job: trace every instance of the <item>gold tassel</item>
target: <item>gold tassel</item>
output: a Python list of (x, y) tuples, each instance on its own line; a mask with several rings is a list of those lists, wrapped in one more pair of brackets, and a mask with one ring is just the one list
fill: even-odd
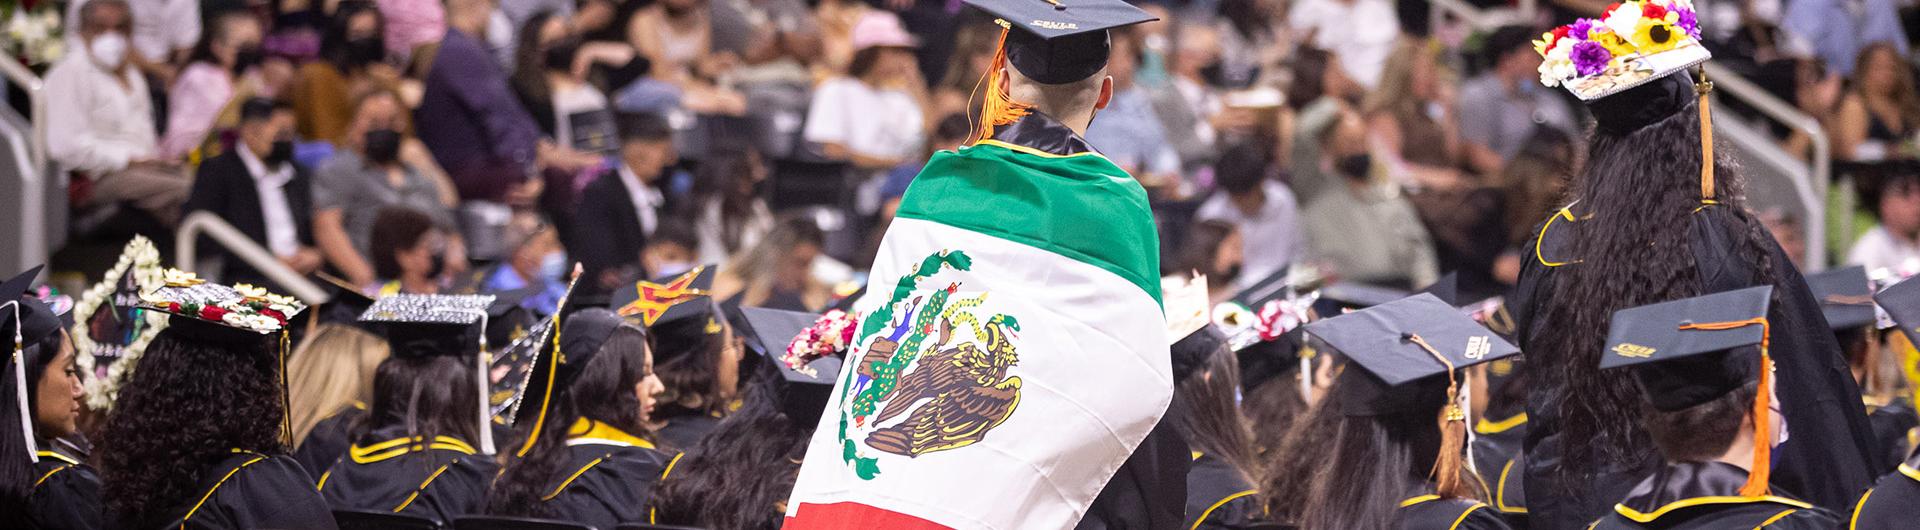
[(1694, 84), (1698, 98), (1698, 108), (1701, 125), (1701, 138), (1703, 154), (1701, 172), (1701, 189), (1703, 201), (1712, 201), (1715, 197), (1714, 170), (1714, 150), (1709, 95), (1714, 85), (1708, 80), (1703, 66), (1698, 69), (1699, 81)]
[(1764, 316), (1753, 319), (1738, 321), (1681, 325), (1679, 329), (1720, 330), (1732, 329), (1753, 325), (1761, 325), (1762, 335), (1760, 343), (1760, 370), (1756, 394), (1750, 414), (1754, 427), (1753, 444), (1753, 455), (1748, 479), (1739, 490), (1739, 495), (1745, 497), (1757, 497), (1769, 494), (1772, 438), (1772, 430), (1770, 426), (1773, 365), (1770, 355), (1770, 325)]
[(1447, 404), (1443, 407), (1437, 422), (1442, 434), (1441, 447), (1430, 475), (1435, 483), (1435, 493), (1446, 498), (1472, 498), (1471, 492), (1462, 478), (1464, 466), (1463, 461), (1466, 432), (1466, 414), (1459, 401), (1459, 385), (1454, 364), (1417, 334), (1408, 334), (1408, 340), (1419, 346), (1446, 367), (1448, 379)]
[[(522, 447), (516, 453), (515, 457), (525, 457), (537, 443), (549, 408), (558, 366), (562, 355), (561, 338), (562, 314), (583, 272), (583, 264), (575, 263), (566, 291), (557, 305), (552, 316), (552, 353), (549, 357), (549, 368), (540, 405), (535, 423)], [(518, 406), (523, 406), (526, 397), (522, 388), (522, 402)]]
[(985, 90), (980, 115), (981, 121), (967, 144), (972, 144), (993, 137), (995, 127), (1011, 124), (1030, 113), (1031, 105), (1012, 100), (1011, 96), (1008, 92), (1007, 79), (1006, 40), (1010, 32), (1010, 25), (1002, 20), (997, 22), (1003, 27), (992, 62), (982, 79)]

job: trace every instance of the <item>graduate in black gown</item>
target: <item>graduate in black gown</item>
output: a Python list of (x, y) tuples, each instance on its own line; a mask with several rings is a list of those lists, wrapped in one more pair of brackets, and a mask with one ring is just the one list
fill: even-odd
[(1645, 402), (1642, 421), (1664, 464), (1632, 488), (1606, 515), (1589, 528), (1609, 530), (1660, 529), (1673, 530), (1830, 529), (1840, 522), (1833, 512), (1795, 498), (1768, 483), (1778, 442), (1799, 436), (1800, 426), (1778, 416), (1775, 368), (1766, 316), (1772, 287), (1760, 286), (1622, 310), (1614, 315), (1599, 369), (1629, 373), (1638, 383)]
[(19, 357), (7, 355), (0, 376), (0, 482), (0, 513), (22, 514), (17, 521), (27, 529), (90, 529), (102, 527), (98, 475), (85, 462), (86, 455), (63, 438), (76, 436), (82, 386), (74, 367), (74, 350), (62, 319), (54, 307), (25, 292), (42, 267), (36, 267), (0, 285), (0, 344), (9, 345), (8, 352), (19, 352)]
[[(1706, 59), (1705, 49), (1690, 37), (1666, 30), (1671, 50), (1660, 52), (1662, 69), (1651, 72), (1631, 64), (1561, 83), (1582, 97), (1596, 119), (1586, 163), (1569, 188), (1571, 204), (1550, 216), (1529, 246), (1510, 306), (1518, 324), (1519, 344), (1526, 352), (1529, 389), (1524, 479), (1530, 522), (1537, 528), (1578, 528), (1603, 514), (1638, 481), (1659, 467), (1660, 459), (1638, 422), (1638, 391), (1626, 373), (1595, 373), (1609, 317), (1623, 308), (1758, 285), (1773, 285), (1776, 299), (1770, 310), (1784, 411), (1796, 434), (1778, 449), (1784, 462), (1772, 477), (1775, 483), (1827, 509), (1842, 509), (1870, 484), (1874, 442), (1860, 405), (1858, 389), (1812, 295), (1794, 265), (1745, 205), (1744, 182), (1723, 154), (1704, 164), (1713, 144), (1700, 123), (1708, 115), (1701, 96), (1709, 85), (1696, 85), (1683, 67)], [(1629, 72), (1620, 79), (1607, 72)]]
[[(1920, 518), (1920, 450), (1903, 456), (1891, 472), (1882, 477), (1854, 503), (1848, 528), (1879, 530), (1913, 527)], [(1887, 288), (1874, 296), (1875, 300), (1907, 336), (1920, 335), (1920, 281), (1910, 278)]]
[(489, 510), (491, 514), (565, 520), (602, 528), (647, 521), (646, 505), (653, 488), (673, 455), (657, 450), (646, 427), (662, 386), (655, 375), (645, 332), (605, 308), (588, 308), (566, 316), (561, 329), (559, 355), (543, 354), (532, 369), (526, 404), (515, 420), (527, 431), (526, 439), (513, 448), (506, 467), (490, 493)]
[[(1809, 274), (1806, 279), (1863, 393), (1862, 399), (1875, 442), (1873, 472), (1884, 473), (1893, 470), (1907, 455), (1910, 448), (1908, 432), (1920, 424), (1920, 416), (1916, 416), (1909, 396), (1903, 396), (1890, 380), (1899, 375), (1881, 372), (1882, 338), (1891, 336), (1892, 330), (1885, 332), (1876, 329), (1878, 321), (1874, 297), (1875, 287), (1862, 266), (1851, 266)], [(1904, 292), (1920, 295), (1909, 288), (1891, 291), (1896, 299)]]
[(1259, 473), (1250, 429), (1237, 406), (1240, 368), (1226, 333), (1213, 323), (1212, 310), (1207, 304), (1205, 278), (1198, 279), (1177, 288), (1163, 283), (1169, 337), (1177, 340), (1169, 347), (1176, 392), (1162, 423), (1172, 424), (1189, 445), (1191, 461), (1187, 476), (1185, 516), (1180, 528), (1242, 529), (1264, 518), (1254, 479)]
[(386, 341), (357, 320), (375, 301), (340, 280), (321, 275), (329, 282), (330, 300), (310, 313), (320, 324), (295, 350), (289, 366), (292, 419), (297, 443), (292, 455), (311, 475), (315, 483), (337, 461), (345, 456), (352, 441), (350, 435), (351, 427), (363, 419), (372, 396), (373, 370), (390, 355)]
[(340, 459), (321, 476), (319, 489), (333, 509), (398, 513), (450, 524), (456, 516), (484, 513), (487, 489), (500, 467), (496, 464), (485, 393), (484, 353), (487, 349), (483, 331), (492, 295), (427, 295), (401, 294), (380, 298), (360, 318), (377, 326), (388, 339), (392, 355), (378, 367), (374, 382), (374, 399), (364, 420), (354, 426), (346, 458)]
[(1426, 293), (1306, 325), (1307, 334), (1320, 338), (1347, 360), (1326, 398), (1318, 402), (1281, 452), (1312, 462), (1289, 479), (1267, 482), (1277, 489), (1265, 493), (1292, 509), (1274, 512), (1283, 522), (1303, 528), (1508, 529), (1501, 517), (1479, 500), (1472, 471), (1465, 467), (1467, 412), (1459, 393), (1464, 368), (1513, 355), (1518, 350), (1449, 305)]
[(674, 461), (655, 493), (648, 523), (746, 530), (774, 530), (780, 527), (786, 511), (785, 501), (791, 492), (803, 458), (839, 373), (843, 351), (809, 346), (796, 352), (792, 365), (786, 359), (790, 344), (817, 321), (814, 314), (763, 308), (727, 308), (729, 319), (741, 333), (745, 347), (757, 354), (746, 365), (750, 382), (741, 407)]
[(681, 275), (649, 281), (643, 280), (619, 287), (611, 296), (611, 308), (621, 315), (643, 325), (651, 336), (657, 374), (666, 389), (652, 418), (657, 423), (656, 436), (663, 448), (673, 451), (685, 450), (714, 429), (736, 404), (744, 348), (709, 292), (714, 278), (713, 266), (699, 266)]
[(336, 523), (303, 468), (287, 454), (291, 429), (285, 421), (284, 361), (286, 321), (305, 307), (295, 300), (245, 286), (238, 289), (204, 282), (176, 269), (164, 273), (165, 286), (142, 296), (141, 309), (171, 314), (167, 325), (149, 344), (136, 368), (121, 389), (96, 451), (102, 483), (101, 494), (109, 527), (136, 529), (167, 527), (197, 529), (333, 529)]

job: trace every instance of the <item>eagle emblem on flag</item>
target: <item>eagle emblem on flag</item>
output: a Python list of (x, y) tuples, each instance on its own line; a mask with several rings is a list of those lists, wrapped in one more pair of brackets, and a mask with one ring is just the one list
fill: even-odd
[(1019, 405), (1022, 380), (1010, 372), (1018, 362), (1017, 344), (1020, 322), (1012, 315), (979, 311), (991, 293), (960, 298), (960, 282), (936, 288), (920, 288), (920, 283), (946, 270), (970, 270), (972, 261), (964, 252), (947, 250), (932, 254), (898, 281), (887, 303), (864, 318), (861, 329), (863, 347), (856, 351), (857, 366), (848, 372), (839, 427), (844, 459), (853, 465), (858, 475), (869, 480), (878, 474), (878, 460), (864, 449), (912, 458), (929, 453), (962, 448), (983, 440), (991, 430), (1005, 422)]

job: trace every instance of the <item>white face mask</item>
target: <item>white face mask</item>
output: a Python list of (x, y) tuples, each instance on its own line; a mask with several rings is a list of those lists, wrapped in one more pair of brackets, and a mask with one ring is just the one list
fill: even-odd
[(109, 32), (94, 37), (87, 47), (91, 58), (98, 65), (109, 70), (118, 70), (124, 62), (128, 51), (128, 43), (126, 37), (116, 32)]

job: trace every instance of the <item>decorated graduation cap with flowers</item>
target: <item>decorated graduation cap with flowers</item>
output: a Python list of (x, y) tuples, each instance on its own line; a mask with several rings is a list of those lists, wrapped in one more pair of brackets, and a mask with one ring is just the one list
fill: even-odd
[(1589, 101), (1616, 94), (1708, 60), (1712, 56), (1701, 44), (1698, 18), (1690, 0), (1636, 0), (1611, 5), (1600, 19), (1581, 19), (1548, 32), (1535, 42), (1535, 49), (1545, 60), (1538, 69), (1544, 85), (1564, 87), (1582, 100)]
[(164, 286), (141, 295), (140, 308), (158, 311), (171, 315), (176, 323), (186, 320), (215, 324), (227, 330), (263, 335), (284, 331), (291, 318), (305, 309), (306, 305), (292, 297), (269, 292), (264, 288), (247, 284), (224, 285), (207, 282), (197, 277), (194, 273), (168, 268), (163, 274)]

